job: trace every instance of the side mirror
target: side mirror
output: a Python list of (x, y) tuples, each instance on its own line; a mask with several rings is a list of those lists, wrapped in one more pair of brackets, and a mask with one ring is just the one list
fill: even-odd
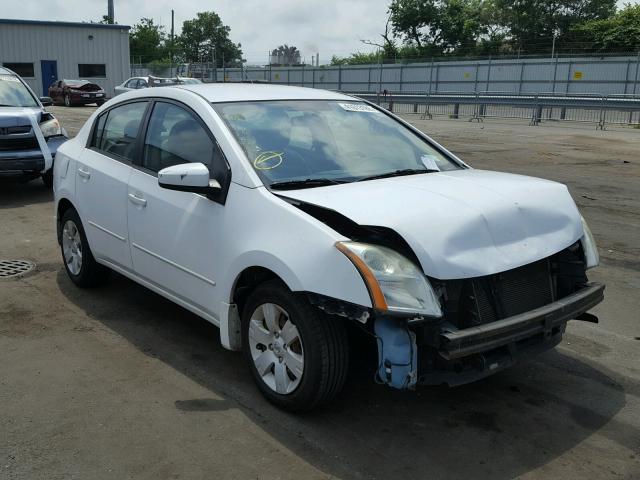
[(202, 163), (188, 163), (171, 166), (163, 169), (158, 172), (158, 183), (160, 187), (171, 190), (204, 194), (208, 196), (219, 192), (222, 188), (219, 182), (214, 179), (210, 179), (210, 173), (208, 168)]
[(43, 96), (39, 98), (40, 101), (43, 106), (51, 106), (53, 105), (53, 101), (51, 97), (45, 96)]

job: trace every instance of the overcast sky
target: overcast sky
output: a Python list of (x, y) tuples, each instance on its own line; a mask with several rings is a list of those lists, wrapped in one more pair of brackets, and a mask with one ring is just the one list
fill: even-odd
[[(170, 29), (170, 11), (174, 8), (177, 33), (183, 21), (194, 17), (198, 11), (214, 10), (221, 16), (224, 23), (231, 27), (231, 39), (242, 44), (244, 55), (249, 64), (264, 64), (267, 60), (267, 51), (285, 43), (297, 46), (308, 63), (315, 52), (319, 52), (321, 63), (328, 62), (333, 54), (344, 56), (356, 51), (369, 51), (373, 48), (360, 43), (361, 38), (379, 42), (386, 18), (386, 9), (391, 0), (178, 0), (115, 0), (115, 20), (121, 24), (133, 25), (142, 17), (150, 17)], [(0, 17), (43, 20), (74, 21), (99, 20), (107, 11), (107, 0), (0, 0), (0, 6), (10, 6), (13, 8), (0, 8)], [(627, 2), (623, 0), (618, 2), (620, 6)], [(632, 0), (631, 3), (639, 3), (640, 0)]]

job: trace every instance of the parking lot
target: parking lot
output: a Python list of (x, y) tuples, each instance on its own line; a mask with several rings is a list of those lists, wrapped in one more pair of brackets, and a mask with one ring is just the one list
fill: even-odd
[[(598, 241), (602, 265), (590, 273), (591, 279), (607, 283), (606, 300), (595, 309), (600, 325), (572, 321), (559, 348), (474, 384), (456, 388), (432, 387), (400, 392), (374, 384), (372, 371), (355, 357), (346, 388), (336, 402), (310, 414), (295, 416), (279, 411), (261, 397), (240, 354), (222, 349), (216, 327), (125, 278), (114, 275), (106, 287), (80, 291), (67, 279), (55, 238), (53, 195), (39, 180), (26, 184), (0, 184), (0, 258), (29, 259), (37, 264), (36, 270), (20, 278), (0, 280), (0, 478), (6, 479), (321, 478), (403, 479), (472, 478), (504, 479), (515, 478), (640, 478), (640, 169), (640, 130), (596, 131), (590, 126), (540, 126), (492, 121), (479, 124), (452, 120), (407, 119), (475, 167), (537, 176), (566, 183)], [(95, 108), (51, 107), (72, 136)]]

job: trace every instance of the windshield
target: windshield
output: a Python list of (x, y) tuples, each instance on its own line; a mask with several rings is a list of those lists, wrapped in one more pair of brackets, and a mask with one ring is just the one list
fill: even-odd
[(37, 101), (25, 86), (16, 76), (0, 74), (0, 106), (25, 107), (40, 107)]
[(394, 119), (363, 102), (351, 101), (263, 101), (213, 104), (215, 109), (227, 123), (242, 146), (253, 167), (267, 185), (283, 185), (306, 181), (308, 187), (319, 186), (324, 183), (337, 183), (357, 181), (376, 177), (460, 169), (459, 165), (446, 157), (423, 139)]

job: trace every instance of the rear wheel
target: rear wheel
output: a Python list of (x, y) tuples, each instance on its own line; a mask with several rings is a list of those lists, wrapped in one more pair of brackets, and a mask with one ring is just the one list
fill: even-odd
[(305, 411), (332, 400), (341, 390), (345, 382), (348, 366), (348, 344), (344, 324), (338, 319), (324, 315), (309, 303), (304, 295), (291, 292), (280, 281), (270, 281), (258, 287), (248, 298), (243, 312), (242, 327), (244, 355), (259, 389), (268, 400), (280, 407), (292, 411)]
[(62, 221), (62, 227), (61, 250), (64, 264), (68, 275), (75, 284), (80, 287), (93, 287), (102, 284), (109, 276), (110, 270), (106, 267), (97, 263), (89, 247), (83, 227), (78, 214), (75, 209), (70, 208), (63, 214)]

